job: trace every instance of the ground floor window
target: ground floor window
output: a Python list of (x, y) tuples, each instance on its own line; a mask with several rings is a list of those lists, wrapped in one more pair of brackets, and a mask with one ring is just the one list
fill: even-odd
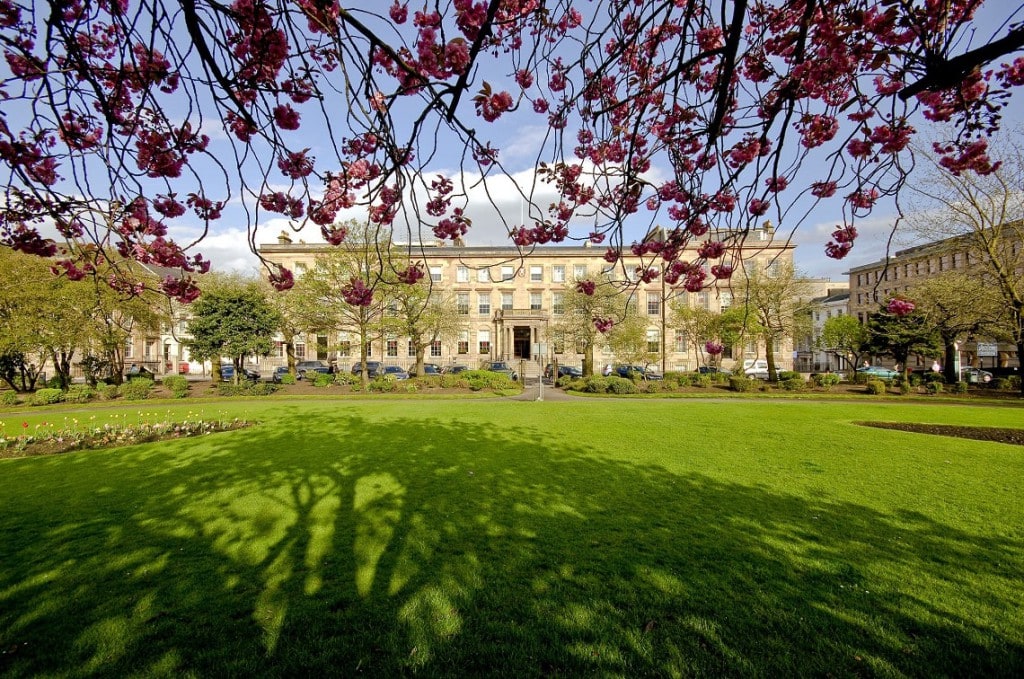
[(438, 340), (433, 340), (430, 345), (430, 353), (431, 357), (439, 357), (442, 355), (442, 351), (441, 342)]
[(398, 339), (388, 339), (386, 342), (386, 355), (389, 357), (398, 357)]

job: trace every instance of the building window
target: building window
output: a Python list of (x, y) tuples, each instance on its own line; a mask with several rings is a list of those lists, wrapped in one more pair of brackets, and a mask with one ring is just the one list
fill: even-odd
[(489, 330), (480, 330), (478, 333), (478, 353), (482, 355), (489, 355), (491, 350), (490, 345), (490, 334)]
[(349, 357), (351, 353), (351, 342), (348, 340), (343, 340), (339, 342), (338, 349), (338, 355), (341, 357)]
[(537, 311), (542, 309), (542, 294), (538, 292), (530, 292), (530, 309), (533, 311)]
[(490, 276), (489, 269), (486, 267), (477, 270), (477, 281), (480, 283), (487, 283), (491, 281)]
[(552, 295), (552, 313), (555, 315), (564, 315), (564, 292), (554, 292)]
[(296, 278), (301, 278), (308, 270), (308, 265), (304, 262), (297, 262), (295, 266), (295, 270)]
[(470, 300), (469, 293), (457, 293), (456, 300), (457, 298), (457, 311), (459, 315), (469, 315)]
[(129, 359), (134, 358), (134, 346), (130, 338), (126, 343), (124, 349), (124, 358)]
[(373, 347), (372, 342), (366, 342), (365, 346), (366, 348), (366, 354), (369, 358), (369, 356), (373, 356)]
[(661, 348), (660, 345), (660, 335), (658, 329), (649, 329), (647, 332), (647, 351), (651, 353), (659, 353)]
[(491, 312), (491, 304), (490, 293), (480, 293), (478, 296), (478, 313), (482, 315), (489, 315)]
[(457, 353), (463, 355), (469, 353), (469, 331), (460, 331), (457, 344)]
[(719, 292), (720, 308), (723, 311), (728, 309), (732, 305), (733, 301), (733, 293), (730, 291), (723, 290)]
[(565, 283), (565, 265), (556, 265), (552, 267), (552, 281), (556, 283)]
[(501, 292), (501, 306), (502, 310), (513, 310), (513, 292)]
[(575, 264), (574, 267), (574, 277), (575, 281), (581, 281), (586, 279), (588, 275), (587, 265), (583, 264)]
[(416, 354), (414, 343), (410, 339), (407, 343), (407, 356), (411, 358), (415, 358)]
[(710, 309), (710, 299), (708, 291), (705, 290), (698, 293), (697, 296), (697, 301), (698, 307), (705, 309)]
[(440, 283), (442, 280), (442, 268), (439, 266), (430, 266), (430, 274), (431, 282), (436, 283)]
[(684, 353), (687, 351), (688, 339), (685, 332), (678, 330), (675, 332), (674, 345), (674, 350), (678, 353)]
[(538, 265), (530, 265), (530, 282), (543, 282), (543, 267)]
[(440, 357), (442, 354), (441, 340), (433, 340), (430, 345), (430, 357)]
[(469, 283), (469, 271), (468, 267), (464, 266), (458, 266), (456, 272), (456, 281), (459, 283)]
[(398, 357), (398, 339), (388, 339), (386, 342), (386, 353), (387, 357)]
[(647, 315), (660, 315), (661, 311), (661, 299), (659, 294), (648, 292), (647, 295)]
[(508, 281), (514, 279), (514, 267), (512, 266), (506, 265), (501, 267), (501, 281)]
[(391, 301), (387, 304), (386, 311), (386, 315), (390, 317), (397, 317), (399, 313), (398, 305), (398, 301)]
[(306, 356), (306, 346), (304, 342), (296, 342), (294, 346), (295, 354), (296, 359), (300, 360), (304, 360)]

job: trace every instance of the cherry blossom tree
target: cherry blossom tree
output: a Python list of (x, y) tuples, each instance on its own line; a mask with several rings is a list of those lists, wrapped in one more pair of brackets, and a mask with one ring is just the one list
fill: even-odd
[[(983, 34), (975, 20), (984, 0), (689, 0), (606, 0), (578, 5), (570, 0), (457, 0), (441, 3), (254, 0), (138, 2), (127, 0), (66, 0), (44, 4), (0, 0), (0, 37), (6, 70), (0, 73), (0, 166), (5, 176), (0, 241), (13, 249), (58, 258), (58, 267), (70, 278), (85, 276), (109, 252), (182, 271), (161, 284), (162, 291), (186, 302), (199, 294), (191, 275), (209, 264), (195, 249), (231, 203), (242, 203), (254, 252), (256, 224), (271, 215), (291, 220), (296, 229), (312, 224), (330, 244), (345, 240), (339, 222), (360, 214), (378, 232), (457, 240), (469, 231), (468, 187), (511, 172), (498, 139), (506, 124), (541, 123), (546, 131), (534, 164), (537, 180), (556, 190), (557, 200), (546, 205), (532, 199), (536, 186), (519, 187), (528, 209), (521, 223), (505, 222), (510, 238), (522, 248), (575, 238), (608, 245), (607, 260), (618, 263), (624, 249), (661, 263), (637, 267), (642, 276), (660, 275), (698, 289), (709, 275), (729, 279), (737, 247), (753, 223), (771, 213), (779, 223), (797, 223), (808, 201), (830, 201), (840, 219), (826, 252), (843, 258), (855, 244), (857, 219), (900, 189), (913, 162), (909, 144), (922, 118), (943, 126), (935, 150), (947, 172), (991, 173), (986, 142), (1013, 90), (1024, 81), (1020, 8), (1003, 10), (999, 28)], [(627, 224), (647, 222), (667, 227), (664, 240), (628, 243)], [(186, 218), (204, 227), (194, 243), (177, 243), (168, 227)], [(291, 271), (268, 264), (270, 281), (281, 290), (293, 284)], [(111, 285), (130, 294), (142, 285), (125, 272), (108, 278)], [(449, 160), (441, 154), (460, 149), (453, 171)]]

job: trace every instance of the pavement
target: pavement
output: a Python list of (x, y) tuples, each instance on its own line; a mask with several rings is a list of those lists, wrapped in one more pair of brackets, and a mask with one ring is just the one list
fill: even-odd
[(567, 394), (562, 390), (545, 383), (542, 390), (539, 383), (535, 382), (525, 386), (523, 392), (517, 396), (509, 397), (510, 400), (529, 401), (565, 401), (582, 400), (580, 397)]

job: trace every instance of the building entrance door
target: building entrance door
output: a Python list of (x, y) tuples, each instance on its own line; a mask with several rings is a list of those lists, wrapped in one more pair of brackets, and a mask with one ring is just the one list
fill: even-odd
[(526, 360), (530, 359), (531, 343), (531, 328), (528, 326), (515, 326), (513, 329), (513, 357)]

